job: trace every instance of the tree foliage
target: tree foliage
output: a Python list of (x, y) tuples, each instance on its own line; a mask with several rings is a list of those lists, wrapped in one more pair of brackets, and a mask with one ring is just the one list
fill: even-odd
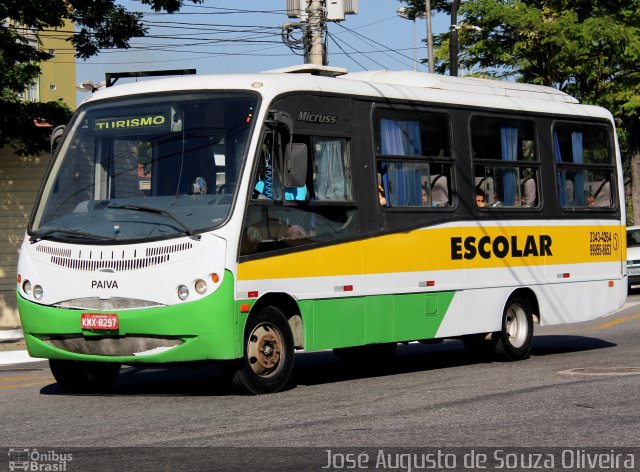
[[(584, 103), (602, 106), (610, 110), (615, 117), (627, 172), (633, 191), (634, 221), (640, 222), (640, 114), (640, 0), (621, 0), (613, 2), (608, 0), (468, 0), (460, 4), (458, 22), (481, 28), (481, 31), (463, 30), (459, 34), (460, 47), (458, 56), (461, 68), (478, 75), (502, 78), (555, 87), (574, 96)], [(445, 72), (449, 64), (448, 32), (435, 38), (438, 71)], [(419, 9), (423, 8), (424, 0), (409, 0), (401, 2)], [(438, 0), (435, 7), (441, 11), (448, 11)]]
[[(76, 26), (76, 33), (69, 33), (68, 41), (75, 47), (76, 57), (85, 59), (96, 55), (101, 49), (129, 47), (129, 39), (143, 36), (146, 32), (140, 13), (130, 12), (112, 0), (5, 0), (0, 3), (0, 36), (0, 147), (10, 143), (22, 154), (33, 154), (48, 148), (47, 129), (36, 125), (44, 121), (54, 126), (69, 121), (70, 109), (60, 102), (38, 103), (27, 103), (22, 100), (22, 94), (37, 78), (40, 72), (39, 63), (52, 58), (49, 53), (38, 48), (28, 37), (29, 32), (40, 32), (62, 27), (66, 20), (72, 20)], [(172, 13), (179, 10), (187, 0), (141, 0), (142, 4), (150, 5), (155, 11), (165, 11)], [(202, 3), (203, 0), (188, 0), (194, 3)]]

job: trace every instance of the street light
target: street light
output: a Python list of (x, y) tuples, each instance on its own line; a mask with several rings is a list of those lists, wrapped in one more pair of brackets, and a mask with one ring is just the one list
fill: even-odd
[(410, 14), (409, 9), (405, 7), (399, 7), (396, 12), (397, 16), (406, 19), (412, 20), (413, 24), (413, 51), (414, 71), (417, 70), (417, 53), (416, 30), (416, 21), (415, 23), (416, 18), (424, 18), (425, 14), (423, 13), (414, 15)]

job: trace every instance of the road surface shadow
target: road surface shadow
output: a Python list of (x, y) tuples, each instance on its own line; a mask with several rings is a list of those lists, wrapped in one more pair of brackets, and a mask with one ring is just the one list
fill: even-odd
[[(460, 367), (477, 364), (500, 363), (500, 359), (492, 357), (476, 357), (465, 351), (462, 341), (448, 340), (438, 344), (427, 344), (413, 343), (406, 345), (400, 344), (394, 356), (389, 359), (371, 359), (365, 364), (351, 365), (340, 362), (332, 351), (297, 353), (290, 385), (286, 388), (291, 389), (298, 385), (315, 385), (345, 381), (356, 379)], [(141, 366), (135, 367), (124, 366), (116, 382), (109, 393), (100, 395), (117, 396), (223, 396), (243, 394), (239, 390), (232, 387), (229, 376), (217, 365), (174, 365), (154, 367)], [(567, 335), (534, 335), (531, 357), (535, 357), (610, 348), (617, 344), (591, 337)], [(70, 395), (54, 383), (41, 388), (40, 393), (46, 395)]]

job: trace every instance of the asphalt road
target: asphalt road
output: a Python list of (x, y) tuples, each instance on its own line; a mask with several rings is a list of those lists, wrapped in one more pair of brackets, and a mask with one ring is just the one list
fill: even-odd
[[(519, 362), (478, 361), (468, 357), (459, 341), (449, 341), (436, 345), (412, 344), (400, 347), (391, 365), (378, 365), (374, 358), (366, 371), (355, 371), (340, 364), (332, 352), (302, 353), (296, 359), (292, 386), (281, 393), (262, 396), (245, 396), (220, 384), (221, 374), (217, 368), (123, 369), (110, 395), (72, 395), (62, 392), (51, 376), (46, 362), (0, 367), (0, 447), (59, 451), (77, 447), (88, 465), (93, 457), (100, 470), (120, 470), (134, 456), (147, 464), (156, 464), (160, 456), (170, 471), (185, 463), (184, 450), (192, 460), (202, 455), (229, 463), (226, 454), (246, 463), (239, 470), (306, 470), (310, 460), (316, 464), (308, 470), (321, 470), (318, 464), (329, 461), (327, 449), (358, 453), (368, 448), (494, 448), (498, 447), (559, 448), (603, 448), (607, 451), (640, 446), (640, 293), (632, 293), (624, 311), (587, 323), (550, 327), (537, 327), (530, 359)], [(105, 463), (102, 454), (110, 447), (125, 448)], [(346, 468), (345, 455), (340, 457), (333, 470)], [(297, 458), (288, 466), (277, 461), (293, 455)], [(65, 470), (82, 470), (79, 459)], [(237, 470), (217, 464), (207, 470)], [(317, 449), (283, 449), (274, 455), (272, 447)], [(229, 447), (248, 447), (241, 454)], [(195, 450), (185, 448), (195, 446), (209, 447)], [(634, 466), (640, 469), (640, 453)], [(192, 466), (179, 470), (197, 470)]]

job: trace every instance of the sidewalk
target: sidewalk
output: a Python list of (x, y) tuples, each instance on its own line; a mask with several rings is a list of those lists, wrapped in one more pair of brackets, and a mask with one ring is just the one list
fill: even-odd
[(23, 333), (21, 329), (18, 328), (14, 329), (0, 329), (0, 366), (7, 365), (42, 361), (43, 360), (30, 357), (27, 352), (23, 337)]

